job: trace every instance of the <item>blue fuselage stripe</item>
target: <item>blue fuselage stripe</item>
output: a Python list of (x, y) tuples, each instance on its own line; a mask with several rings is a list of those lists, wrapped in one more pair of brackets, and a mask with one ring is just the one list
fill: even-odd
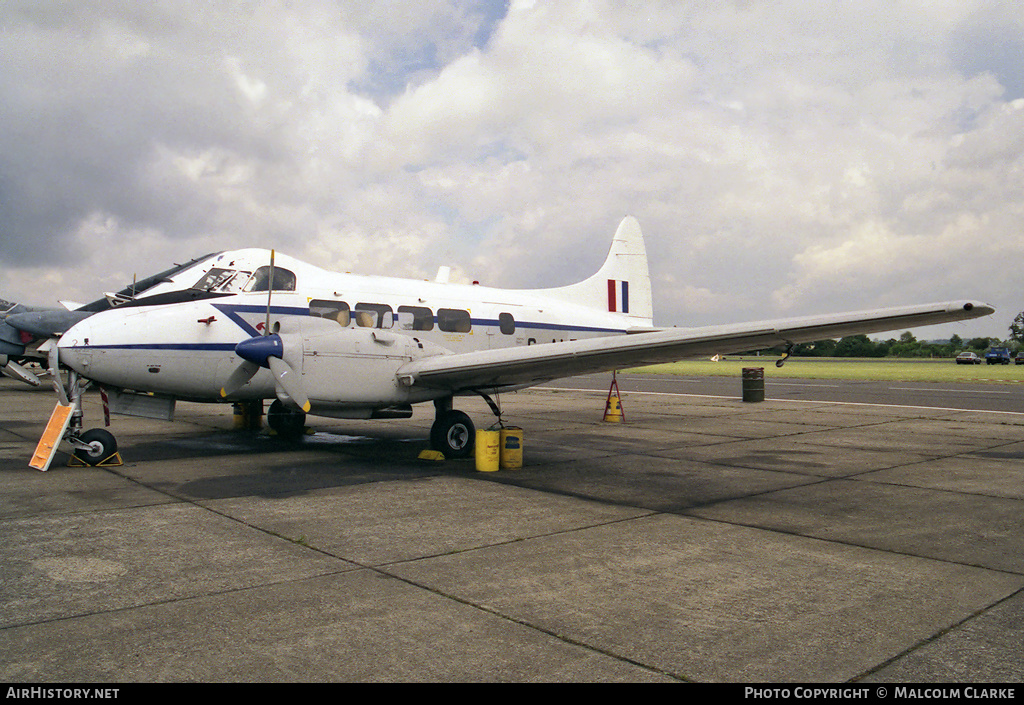
[(145, 343), (143, 344), (130, 344), (88, 345), (67, 346), (66, 349), (76, 350), (101, 350), (105, 349), (116, 350), (179, 350), (202, 351), (234, 351), (236, 343)]
[[(72, 346), (79, 349), (144, 350), (212, 351), (216, 352), (233, 351), (237, 342), (226, 343), (146, 343)], [(621, 329), (551, 323), (520, 321), (516, 320), (515, 325), (516, 329), (549, 331), (553, 334), (569, 333), (624, 334), (625, 330)], [(213, 307), (222, 313), (238, 326), (244, 334), (250, 337), (257, 337), (265, 334), (240, 316), (244, 313), (253, 313), (266, 314), (266, 306), (213, 303)], [(271, 306), (270, 311), (271, 315), (283, 315), (298, 316), (309, 315), (309, 309), (299, 307)], [(500, 322), (495, 319), (471, 318), (471, 325), (500, 328)], [(433, 330), (443, 333), (438, 327)], [(412, 333), (429, 331), (408, 331)], [(437, 319), (435, 315), (434, 322), (436, 327)]]

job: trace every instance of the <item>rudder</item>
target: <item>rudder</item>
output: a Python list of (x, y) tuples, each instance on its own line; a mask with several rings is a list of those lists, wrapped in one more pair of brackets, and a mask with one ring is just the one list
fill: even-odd
[(650, 327), (653, 323), (653, 307), (651, 283), (644, 239), (638, 221), (633, 216), (627, 216), (619, 224), (605, 262), (596, 274), (581, 282), (568, 286), (545, 290), (543, 294), (569, 302), (628, 316), (632, 327)]

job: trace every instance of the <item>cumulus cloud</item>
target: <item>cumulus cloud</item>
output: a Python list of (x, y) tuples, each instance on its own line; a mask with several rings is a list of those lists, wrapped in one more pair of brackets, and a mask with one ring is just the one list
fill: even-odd
[(457, 276), (518, 287), (567, 284), (599, 266), (618, 221), (626, 213), (637, 215), (648, 237), (659, 324), (696, 325), (970, 296), (997, 304), (1000, 318), (963, 325), (955, 331), (1000, 336), (1022, 305), (1015, 295), (1024, 176), (1024, 88), (1020, 13), (1013, 3), (987, 2), (826, 4), (645, 2), (640, 10), (607, 0), (556, 3), (488, 0), (429, 3), (214, 3), (186, 6), (100, 1), (3, 4), (0, 88), (0, 295), (41, 305), (55, 298), (85, 299), (211, 249), (270, 246), (339, 270), (431, 278), (439, 265), (453, 265)]

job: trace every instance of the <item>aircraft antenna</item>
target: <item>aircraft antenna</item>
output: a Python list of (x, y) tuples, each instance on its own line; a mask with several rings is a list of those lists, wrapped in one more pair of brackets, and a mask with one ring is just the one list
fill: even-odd
[(270, 321), (271, 299), (271, 293), (273, 289), (274, 277), (274, 271), (275, 267), (274, 263), (275, 257), (275, 250), (271, 249), (271, 253), (268, 282), (268, 290), (265, 326), (263, 333), (264, 336), (270, 335)]

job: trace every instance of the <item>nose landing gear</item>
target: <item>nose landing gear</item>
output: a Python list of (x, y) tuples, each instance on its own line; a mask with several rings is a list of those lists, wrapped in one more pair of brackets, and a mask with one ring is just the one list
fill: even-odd
[(66, 392), (59, 374), (53, 373), (54, 383), (60, 398), (38, 444), (29, 466), (40, 471), (47, 471), (61, 441), (66, 441), (72, 448), (72, 464), (95, 467), (104, 466), (118, 466), (124, 464), (118, 452), (115, 437), (104, 429), (99, 428), (82, 431), (82, 399), (83, 387), (76, 373), (72, 372)]
[(69, 441), (74, 448), (73, 454), (76, 459), (89, 466), (100, 466), (106, 464), (117, 455), (117, 443), (115, 437), (105, 429), (95, 428), (84, 432), (76, 438), (68, 438)]

